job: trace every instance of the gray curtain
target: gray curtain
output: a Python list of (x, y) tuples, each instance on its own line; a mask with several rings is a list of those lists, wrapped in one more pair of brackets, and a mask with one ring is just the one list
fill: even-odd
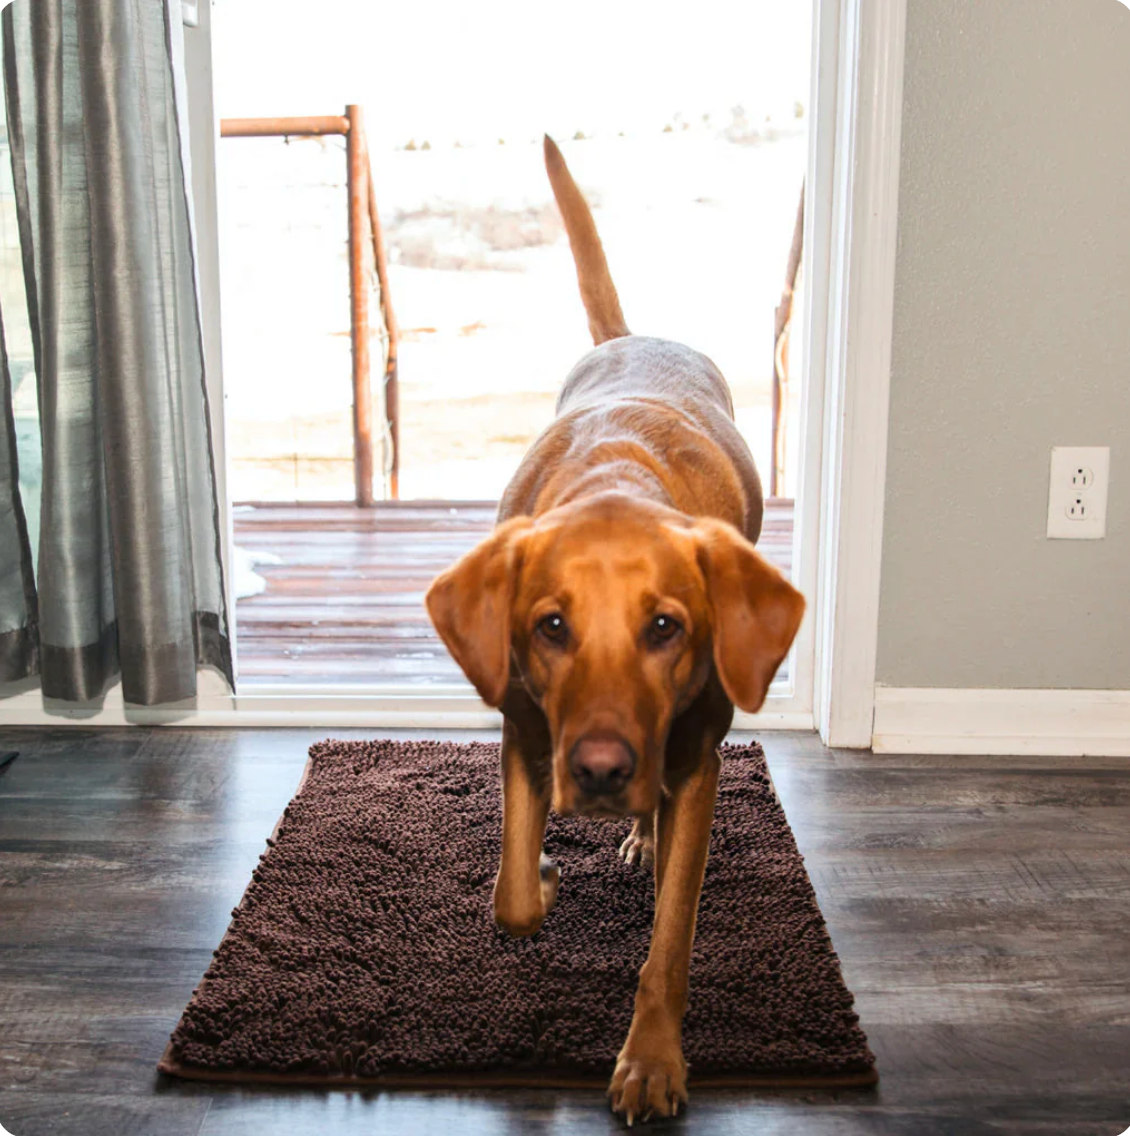
[(0, 678), (11, 681), (40, 671), (44, 696), (68, 700), (95, 700), (119, 672), (125, 701), (147, 705), (193, 697), (198, 665), (214, 666), (232, 683), (231, 653), (224, 603), (218, 519), (187, 192), (173, 71), (173, 45), (181, 5), (164, 0), (17, 0), (3, 12), (3, 65), (8, 129), (38, 390), (43, 459), (40, 535), (35, 593), (11, 450), (11, 429), (0, 452), (0, 566), (0, 634), (12, 644), (0, 651)]
[(17, 678), (35, 673), (38, 668), (37, 597), (27, 526), (19, 490), (17, 440), (11, 400), (12, 386), (3, 321), (0, 316), (0, 414), (4, 415), (0, 428), (0, 677)]

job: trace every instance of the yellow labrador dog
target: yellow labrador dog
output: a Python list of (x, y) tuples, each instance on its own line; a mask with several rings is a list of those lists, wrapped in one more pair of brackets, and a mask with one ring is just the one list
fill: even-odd
[(548, 174), (567, 229), (595, 347), (566, 377), (553, 422), (531, 448), (505, 493), (494, 534), (436, 579), (426, 596), (430, 617), (449, 650), (486, 703), (502, 710), (503, 842), (493, 901), (497, 923), (516, 936), (537, 932), (556, 898), (559, 870), (541, 851), (548, 811), (636, 819), (620, 853), (629, 861), (654, 862), (656, 897), (653, 936), (639, 982), (633, 1019), (608, 1089), (613, 1111), (629, 1120), (675, 1115), (688, 1098), (681, 1036), (698, 902), (706, 861), (720, 763), (717, 747), (730, 728), (735, 705), (756, 712), (796, 634), (806, 605), (802, 597), (754, 548), (762, 525), (763, 495), (754, 462), (733, 421), (732, 399), (723, 376), (708, 358), (678, 343), (629, 333), (589, 209), (554, 142), (545, 138)]

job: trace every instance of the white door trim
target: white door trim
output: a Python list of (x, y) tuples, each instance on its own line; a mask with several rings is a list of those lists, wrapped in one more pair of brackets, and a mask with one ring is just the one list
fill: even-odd
[[(326, 686), (245, 686), (233, 697), (217, 674), (209, 671), (200, 674), (197, 698), (155, 708), (124, 705), (120, 685), (116, 683), (98, 703), (80, 705), (58, 702), (44, 703), (38, 685), (0, 700), (0, 726), (75, 726), (172, 725), (188, 727), (303, 727), (333, 729), (347, 728), (500, 729), (501, 715), (481, 702), (465, 685), (428, 688), (386, 685), (358, 686), (352, 689)], [(811, 716), (769, 708), (734, 725), (734, 729), (779, 730), (811, 729)]]
[(825, 384), (817, 378), (824, 375), (829, 313), (829, 291), (827, 284), (832, 261), (837, 129), (836, 118), (840, 11), (842, 0), (813, 0), (813, 33), (809, 108), (812, 125), (808, 140), (802, 273), (804, 346), (802, 354), (800, 463), (794, 516), (793, 581), (810, 602), (789, 658), (788, 683), (773, 684), (763, 710), (755, 716), (736, 711), (733, 728), (747, 730), (762, 729), (767, 718), (785, 716), (803, 729), (812, 729), (816, 675), (816, 642), (817, 610), (814, 598), (818, 590), (822, 456), (824, 426)]
[[(183, 51), (188, 120), (189, 177), (191, 182), (190, 207), (195, 240), (194, 245), (206, 387), (215, 469), (215, 485), (219, 506), (220, 554), (226, 588), (224, 598), (234, 665), (237, 659), (234, 603), (231, 598), (233, 583), (233, 525), (229, 498), (223, 375), (219, 226), (220, 210), (217, 177), (219, 122), (215, 107), (212, 43), (213, 0), (192, 3), (194, 22), (188, 22), (189, 3), (184, 3)], [(170, 15), (175, 16), (177, 9), (174, 4)]]
[(839, 28), (832, 261), (826, 279), (829, 287), (824, 397), (825, 423), (820, 501), (822, 511), (816, 603), (815, 720), (823, 740), (830, 745), (865, 749), (871, 745), (875, 700), (875, 678), (891, 357), (906, 10), (906, 0), (842, 0)]

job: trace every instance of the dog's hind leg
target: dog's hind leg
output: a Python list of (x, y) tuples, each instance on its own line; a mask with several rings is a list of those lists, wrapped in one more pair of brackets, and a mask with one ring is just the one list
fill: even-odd
[(631, 831), (619, 847), (619, 856), (629, 865), (638, 864), (648, 869), (654, 864), (655, 838), (655, 814), (648, 814), (644, 816), (637, 817)]

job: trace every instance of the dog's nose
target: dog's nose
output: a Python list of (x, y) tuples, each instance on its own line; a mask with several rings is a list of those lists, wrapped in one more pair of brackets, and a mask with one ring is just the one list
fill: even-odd
[(624, 740), (611, 733), (594, 733), (581, 738), (573, 747), (570, 758), (570, 766), (573, 777), (584, 794), (593, 797), (616, 794), (624, 788), (633, 775), (636, 763), (633, 751)]

